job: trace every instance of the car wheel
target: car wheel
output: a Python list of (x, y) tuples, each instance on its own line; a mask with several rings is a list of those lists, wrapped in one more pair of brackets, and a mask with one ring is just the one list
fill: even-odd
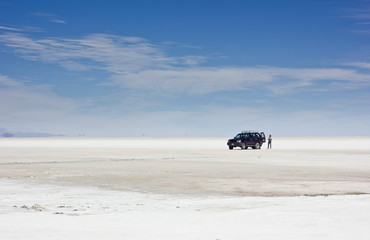
[(260, 149), (260, 143), (258, 141), (255, 145), (255, 149)]
[(234, 148), (231, 146), (229, 146), (229, 149), (232, 150)]
[(246, 144), (244, 143), (241, 144), (241, 149), (246, 149)]

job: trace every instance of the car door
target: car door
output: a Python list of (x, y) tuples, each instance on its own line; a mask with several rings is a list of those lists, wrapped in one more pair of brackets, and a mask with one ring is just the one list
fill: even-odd
[(257, 134), (253, 133), (251, 133), (250, 132), (249, 137), (248, 145), (253, 146), (257, 143)]
[(262, 141), (265, 142), (266, 140), (266, 138), (264, 132), (260, 132), (261, 138), (262, 136)]

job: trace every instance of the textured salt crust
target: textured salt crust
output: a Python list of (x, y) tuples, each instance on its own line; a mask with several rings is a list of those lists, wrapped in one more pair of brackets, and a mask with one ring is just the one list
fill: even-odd
[(370, 138), (274, 138), (273, 149), (267, 150), (264, 145), (261, 150), (228, 150), (225, 139), (144, 139), (1, 139), (0, 144), (0, 177), (14, 179), (27, 179), (31, 181), (62, 184), (76, 186), (95, 186), (108, 189), (143, 192), (201, 195), (256, 196), (309, 196), (355, 194), (370, 193)]

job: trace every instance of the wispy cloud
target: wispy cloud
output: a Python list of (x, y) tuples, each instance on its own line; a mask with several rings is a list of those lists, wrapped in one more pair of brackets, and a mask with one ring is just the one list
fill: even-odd
[(24, 30), (17, 28), (2, 26), (0, 26), (0, 30), (14, 31), (18, 32), (22, 32)]
[(51, 22), (62, 24), (66, 24), (67, 22), (63, 20), (59, 19), (52, 19)]
[(54, 14), (38, 12), (33, 13), (34, 16), (42, 17), (46, 19), (48, 20), (46, 21), (62, 24), (66, 24), (67, 22), (63, 20), (62, 19), (60, 16)]
[(280, 68), (268, 66), (246, 67), (209, 67), (201, 66), (207, 59), (202, 56), (169, 56), (160, 46), (142, 38), (100, 34), (89, 35), (83, 38), (74, 39), (56, 38), (32, 39), (21, 33), (7, 33), (0, 35), (0, 43), (13, 50), (21, 56), (30, 60), (57, 64), (71, 71), (87, 71), (91, 69), (103, 70), (112, 76), (104, 83), (113, 84), (125, 88), (168, 94), (168, 93), (201, 94), (224, 91), (237, 91), (255, 88), (267, 89), (277, 94), (284, 94), (302, 90), (309, 91), (327, 91), (338, 88), (347, 89), (370, 87), (370, 74), (362, 73), (355, 69), (360, 66), (367, 68), (367, 64), (352, 63), (353, 69), (345, 68)]
[(10, 78), (6, 76), (0, 75), (0, 87), (4, 88), (5, 87), (18, 87), (23, 85), (21, 83)]
[[(336, 82), (336, 88), (354, 88), (369, 87), (370, 75), (359, 73), (356, 70), (335, 68), (321, 68), (296, 69), (269, 67), (237, 68), (225, 67), (221, 68), (203, 67), (185, 69), (179, 68), (160, 70), (147, 70), (136, 73), (125, 74), (124, 76), (116, 75), (116, 82), (127, 88), (144, 89), (148, 91), (165, 92), (175, 92), (179, 93), (184, 92), (194, 94), (201, 94), (213, 92), (228, 91), (238, 91), (256, 88), (267, 89), (277, 94), (284, 94), (302, 90), (301, 89), (314, 91), (333, 90), (334, 85), (327, 85)], [(318, 83), (326, 83), (318, 88)]]
[(166, 56), (145, 39), (134, 37), (120, 37), (111, 35), (99, 34), (90, 35), (81, 39), (73, 39), (51, 38), (34, 40), (21, 34), (9, 33), (0, 36), (0, 41), (8, 47), (12, 48), (23, 57), (32, 60), (37, 61), (57, 63), (63, 65), (69, 65), (64, 62), (74, 62), (85, 66), (85, 68), (97, 68), (105, 70), (112, 73), (121, 73), (129, 71), (136, 71), (147, 68), (168, 68), (170, 63), (181, 63), (180, 59), (171, 58)]
[(348, 63), (344, 64), (344, 65), (356, 67), (360, 68), (369, 69), (370, 69), (370, 63), (366, 62), (350, 62), (352, 63)]
[[(106, 106), (102, 109), (94, 105), (94, 111), (84, 111), (85, 106), (81, 101), (59, 96), (46, 86), (38, 85), (28, 85), (22, 82), (0, 74), (0, 102), (5, 103), (0, 105), (0, 122), (10, 128), (15, 128), (20, 130), (39, 129), (45, 131), (68, 134), (72, 134), (88, 132), (90, 136), (137, 136), (144, 133), (150, 136), (163, 136), (163, 134), (170, 136), (185, 136), (187, 133), (194, 134), (193, 128), (198, 129), (198, 134), (208, 134), (202, 128), (210, 124), (218, 124), (223, 121), (230, 123), (235, 123), (241, 119), (229, 119), (228, 114), (234, 115), (241, 111), (252, 114), (256, 118), (244, 117), (251, 122), (261, 115), (260, 111), (252, 108), (242, 107), (233, 108), (216, 106), (205, 106), (200, 109), (193, 109), (189, 111), (159, 109), (150, 111), (136, 111), (126, 114), (117, 115), (109, 111), (112, 106)], [(162, 132), (163, 128), (167, 130), (167, 134)], [(216, 132), (214, 136), (219, 136), (220, 132)]]
[(348, 14), (347, 17), (349, 17), (361, 20), (370, 20), (370, 8), (368, 7), (364, 7), (366, 8), (355, 8), (349, 9), (347, 10)]
[(341, 17), (346, 18), (352, 19), (355, 23), (356, 25), (350, 32), (367, 35), (370, 34), (370, 30), (368, 27), (370, 23), (370, 8), (368, 3), (370, 2), (366, 1), (357, 1), (359, 2), (354, 2), (351, 6), (347, 8), (342, 10), (342, 12)]
[[(58, 96), (49, 87), (40, 85), (29, 85), (0, 74), (0, 102), (8, 104), (0, 104), (0, 122), (9, 128), (14, 128), (25, 131), (29, 129), (68, 134), (86, 133), (90, 136), (139, 136), (143, 134), (150, 136), (227, 136), (246, 127), (260, 129), (269, 132), (273, 132), (277, 135), (287, 135), (284, 131), (279, 132), (280, 129), (286, 129), (286, 126), (297, 135), (318, 134), (316, 127), (326, 126), (321, 134), (326, 135), (341, 129), (341, 134), (348, 135), (357, 134), (361, 135), (361, 131), (353, 132), (353, 129), (348, 129), (348, 124), (352, 125), (355, 116), (350, 116), (341, 110), (344, 108), (335, 108), (338, 110), (304, 110), (291, 111), (282, 115), (276, 114), (276, 110), (267, 107), (263, 108), (239, 105), (233, 106), (210, 104), (195, 107), (187, 110), (153, 109), (149, 111), (139, 110), (117, 115), (111, 110), (118, 107), (108, 105), (100, 109), (97, 105), (92, 105), (93, 111), (84, 111), (85, 104), (79, 100)], [(368, 122), (363, 119), (369, 119), (368, 113), (364, 112), (362, 116), (357, 116), (359, 125), (356, 129), (364, 128)], [(368, 98), (362, 100), (368, 103)], [(218, 129), (215, 132), (209, 129)], [(343, 107), (349, 102), (345, 101)]]

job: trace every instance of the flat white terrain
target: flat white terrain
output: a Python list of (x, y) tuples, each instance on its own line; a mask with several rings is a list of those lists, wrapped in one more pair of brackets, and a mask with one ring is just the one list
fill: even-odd
[(225, 139), (59, 139), (0, 139), (0, 239), (221, 239), (370, 239), (370, 138), (274, 138), (273, 149), (266, 149), (266, 144), (259, 150), (228, 150)]

